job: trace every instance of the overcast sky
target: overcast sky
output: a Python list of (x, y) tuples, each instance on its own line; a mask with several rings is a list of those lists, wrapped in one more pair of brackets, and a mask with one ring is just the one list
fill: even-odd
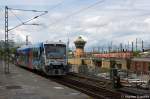
[[(49, 40), (50, 41), (56, 41), (61, 40), (67, 42), (68, 36), (70, 40), (70, 47), (74, 46), (73, 41), (80, 35), (87, 41), (86, 48), (89, 48), (95, 46), (100, 46), (106, 44), (110, 44), (111, 40), (115, 44), (132, 42), (137, 38), (140, 40), (149, 41), (150, 35), (150, 0), (1, 0), (0, 3), (0, 39), (4, 39), (4, 6), (7, 5), (11, 8), (38, 10), (48, 11), (48, 14), (42, 16), (37, 19), (30, 22), (31, 23), (36, 23), (41, 25), (39, 26), (35, 26), (27, 25), (19, 27), (9, 32), (11, 34), (15, 34), (10, 36), (11, 39), (13, 36), (16, 41), (25, 41), (25, 36), (28, 35), (31, 42), (37, 42)], [(20, 18), (23, 22), (41, 13), (28, 12), (16, 11), (9, 12), (9, 29), (21, 23), (12, 13), (12, 12)]]

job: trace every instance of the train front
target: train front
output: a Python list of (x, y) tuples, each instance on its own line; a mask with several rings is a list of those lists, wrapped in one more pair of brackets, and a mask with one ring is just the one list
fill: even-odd
[(45, 61), (45, 63), (44, 72), (48, 75), (55, 75), (53, 76), (58, 75), (64, 75), (66, 74), (68, 69), (67, 66), (66, 48), (66, 44), (64, 43), (58, 42), (60, 43), (54, 43), (44, 44)]

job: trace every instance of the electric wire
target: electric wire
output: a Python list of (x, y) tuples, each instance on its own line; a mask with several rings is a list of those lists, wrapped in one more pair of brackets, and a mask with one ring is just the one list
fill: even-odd
[(72, 13), (68, 15), (62, 19), (56, 21), (48, 25), (50, 25), (50, 26), (54, 24), (59, 23), (63, 21), (65, 21), (65, 19), (67, 19), (82, 12), (91, 8), (95, 6), (104, 2), (106, 0), (100, 0), (90, 5), (79, 10)]
[[(48, 14), (48, 11), (44, 11), (32, 10), (19, 9), (13, 8), (8, 8), (11, 12), (14, 16), (15, 14), (15, 17), (22, 23), (8, 30), (9, 31), (14, 29), (22, 25), (40, 25), (38, 24), (34, 24), (36, 23), (32, 24), (25, 24), (37, 18), (46, 14), (47, 12)], [(24, 22), (14, 13), (13, 12), (12, 10), (22, 11), (26, 11), (37, 12), (43, 12), (43, 13), (28, 20)], [(63, 1), (57, 4), (53, 7), (49, 10), (51, 10), (56, 8), (61, 5), (64, 1), (64, 0)]]
[(14, 27), (10, 29), (8, 29), (8, 31), (12, 30), (22, 25), (28, 25), (25, 23), (27, 23), (41, 16), (46, 14), (46, 12), (43, 13), (30, 19), (18, 25), (17, 25)]
[(23, 22), (12, 10), (8, 10), (21, 22), (22, 24)]
[(47, 13), (49, 11), (41, 11), (35, 10), (31, 10), (19, 9), (11, 8), (7, 8), (10, 10), (14, 10), (21, 11), (25, 11), (38, 12), (43, 12)]
[(62, 1), (55, 5), (49, 9), (47, 10), (49, 11), (54, 9), (63, 4), (65, 0), (62, 0)]
[[(56, 24), (59, 23), (60, 23), (67, 20), (64, 19), (68, 19), (75, 15), (76, 15), (91, 8), (95, 6), (104, 2), (106, 0), (98, 0), (98, 1), (92, 4), (78, 10), (74, 12), (73, 12), (70, 14), (64, 17), (63, 19), (57, 20), (56, 21), (51, 23), (47, 25), (47, 28), (53, 26), (55, 23), (55, 28), (57, 27)], [(53, 30), (55, 31), (56, 29)]]
[[(53, 10), (63, 4), (65, 0), (62, 0), (62, 1), (55, 5), (49, 9), (46, 10), (48, 11)], [(31, 23), (33, 24), (30, 26), (35, 25), (42, 25), (40, 24)], [(23, 24), (26, 25), (31, 25), (29, 24)], [(44, 29), (39, 29), (41, 30), (37, 30), (40, 31)], [(45, 27), (45, 26), (44, 25), (44, 27)]]

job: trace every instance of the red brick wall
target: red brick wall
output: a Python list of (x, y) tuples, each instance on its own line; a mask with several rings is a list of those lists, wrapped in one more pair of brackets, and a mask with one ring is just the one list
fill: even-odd
[(149, 70), (148, 69), (149, 63), (148, 62), (138, 61), (132, 61), (131, 66), (131, 70), (135, 72), (142, 73), (140, 72), (147, 73), (148, 73)]
[(104, 53), (98, 54), (94, 54), (94, 57), (101, 58), (129, 58), (133, 57), (133, 53), (131, 52), (120, 52), (116, 53)]

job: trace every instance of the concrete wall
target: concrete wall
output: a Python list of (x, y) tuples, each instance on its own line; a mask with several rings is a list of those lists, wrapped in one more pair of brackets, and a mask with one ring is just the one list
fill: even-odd
[(86, 65), (90, 65), (94, 66), (94, 64), (92, 60), (91, 59), (87, 59), (77, 58), (71, 58), (73, 59), (68, 59), (68, 63), (72, 64), (73, 65), (81, 65), (82, 63)]
[(72, 65), (72, 67), (71, 71), (74, 72), (78, 73), (79, 71), (83, 70), (83, 68), (87, 70), (85, 71), (89, 71), (88, 72), (96, 68), (95, 67), (95, 66), (92, 60), (93, 59), (89, 59), (75, 58), (71, 58), (73, 59), (68, 59), (68, 63)]
[[(127, 60), (123, 59), (115, 59), (114, 61), (116, 62), (116, 66), (119, 67), (122, 67), (120, 68), (126, 70), (127, 68)], [(111, 63), (110, 59), (102, 59), (102, 68), (106, 68), (110, 69), (111, 65), (110, 67)], [(119, 65), (120, 65), (121, 66), (119, 66)]]
[[(69, 59), (68, 62), (73, 65), (81, 65), (83, 62), (85, 66), (86, 65), (87, 65), (91, 67), (95, 68), (95, 65), (93, 61), (91, 60), (93, 59), (89, 59), (75, 58), (71, 58), (73, 59)], [(123, 59), (118, 59), (114, 60), (116, 62), (116, 66), (119, 67), (121, 67), (121, 69), (125, 69), (126, 71), (127, 67), (127, 60)], [(104, 68), (108, 68), (108, 70), (111, 66), (110, 67), (111, 63), (110, 59), (104, 59), (106, 58), (102, 59), (102, 63), (100, 67)]]
[(127, 70), (127, 60), (123, 59), (119, 60), (116, 60), (116, 64), (119, 65), (120, 64), (121, 65), (121, 69)]
[(102, 68), (108, 68), (109, 70), (110, 66), (110, 60), (106, 59), (103, 59), (102, 62)]
[(80, 65), (81, 63), (81, 59), (79, 58), (71, 58), (73, 59), (68, 59), (68, 63), (72, 65)]

